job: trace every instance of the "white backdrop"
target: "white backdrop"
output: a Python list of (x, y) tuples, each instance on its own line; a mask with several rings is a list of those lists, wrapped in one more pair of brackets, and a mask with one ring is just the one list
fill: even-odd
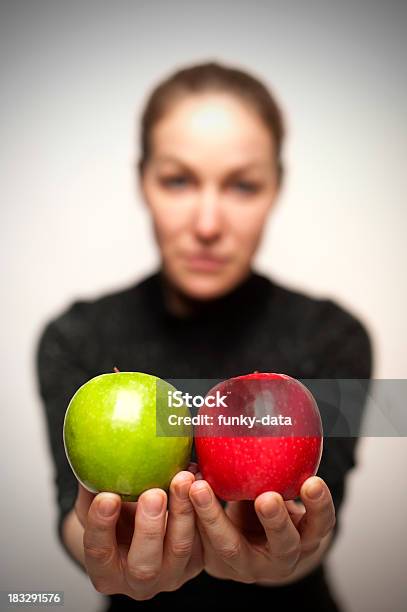
[[(103, 602), (84, 575), (69, 561), (57, 543), (54, 527), (56, 513), (51, 464), (33, 368), (33, 347), (41, 326), (78, 297), (91, 297), (126, 286), (150, 271), (158, 261), (149, 220), (135, 184), (132, 169), (138, 149), (138, 118), (148, 92), (167, 73), (184, 64), (215, 59), (249, 69), (275, 90), (287, 115), (289, 131), (286, 151), (287, 183), (270, 221), (257, 260), (258, 269), (290, 287), (337, 300), (364, 320), (374, 340), (376, 378), (405, 378), (407, 373), (405, 241), (406, 216), (406, 86), (404, 62), (406, 55), (406, 5), (394, 2), (339, 2), (285, 3), (263, 2), (71, 2), (27, 0), (1, 6), (0, 62), (2, 83), (0, 161), (3, 175), (0, 183), (2, 284), (1, 288), (2, 416), (0, 453), (2, 484), (0, 543), (1, 557), (0, 590), (65, 590), (65, 611), (96, 612)], [(342, 532), (328, 561), (337, 592), (349, 612), (401, 612), (407, 602), (405, 529), (407, 439), (369, 439), (360, 442), (358, 467), (349, 478), (348, 495), (343, 509)]]

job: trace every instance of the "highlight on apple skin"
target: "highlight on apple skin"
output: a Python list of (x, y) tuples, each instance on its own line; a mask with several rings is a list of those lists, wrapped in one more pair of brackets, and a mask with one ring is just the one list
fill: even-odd
[[(225, 501), (252, 500), (265, 491), (278, 491), (286, 501), (298, 497), (303, 481), (317, 473), (323, 451), (323, 434), (321, 418), (315, 398), (301, 382), (285, 374), (256, 372), (222, 381), (207, 392), (213, 396), (217, 391), (228, 397), (227, 408), (209, 408), (203, 405), (198, 414), (216, 416), (223, 415), (221, 419), (213, 418), (214, 425), (199, 425), (195, 427), (195, 445), (199, 468), (204, 479), (210, 484), (216, 495)], [(237, 425), (226, 425), (227, 417), (235, 416), (237, 423), (239, 415), (255, 417), (256, 424), (250, 429)], [(271, 427), (261, 424), (261, 419), (268, 415), (268, 420), (280, 423)], [(281, 424), (290, 421), (292, 425)]]
[[(98, 375), (88, 381), (77, 390), (70, 401), (65, 414), (63, 429), (63, 438), (66, 456), (75, 475), (85, 488), (94, 493), (105, 491), (118, 493), (123, 501), (136, 501), (142, 492), (154, 486), (167, 490), (174, 475), (189, 466), (193, 437), (192, 428), (181, 423), (171, 436), (157, 436), (157, 410), (165, 410), (168, 391), (177, 391), (172, 385), (155, 376), (140, 372), (119, 372), (115, 367), (115, 372)], [(187, 406), (182, 406), (178, 413), (187, 416), (191, 413)]]

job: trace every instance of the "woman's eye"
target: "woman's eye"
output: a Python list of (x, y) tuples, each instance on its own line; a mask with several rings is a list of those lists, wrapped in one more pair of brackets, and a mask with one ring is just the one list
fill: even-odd
[(257, 185), (254, 184), (249, 182), (241, 181), (239, 181), (234, 184), (238, 187), (239, 192), (240, 191), (247, 192), (255, 192), (257, 189)]
[[(161, 179), (162, 184), (167, 187), (174, 188), (181, 188), (187, 185), (188, 181), (188, 177), (181, 175), (173, 175), (175, 176), (167, 177)], [(255, 184), (247, 181), (238, 181), (232, 185), (237, 188), (237, 190), (243, 193), (253, 193), (257, 191), (259, 187)]]
[(162, 181), (164, 185), (172, 187), (173, 186), (178, 187), (183, 185), (187, 179), (183, 176), (179, 175), (178, 176), (168, 177), (163, 179)]

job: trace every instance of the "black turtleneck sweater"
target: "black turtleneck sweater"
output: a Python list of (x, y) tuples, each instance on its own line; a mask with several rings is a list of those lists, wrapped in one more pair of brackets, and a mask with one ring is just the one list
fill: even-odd
[[(288, 288), (254, 271), (238, 286), (226, 295), (206, 303), (192, 315), (181, 319), (166, 308), (162, 271), (158, 270), (122, 290), (108, 293), (96, 299), (77, 300), (47, 323), (41, 332), (36, 348), (36, 367), (39, 391), (42, 399), (54, 469), (58, 509), (57, 532), (62, 545), (61, 529), (63, 520), (74, 504), (78, 485), (65, 456), (62, 433), (64, 415), (70, 399), (79, 387), (95, 375), (113, 371), (114, 366), (123, 371), (140, 371), (164, 378), (224, 379), (256, 371), (278, 372), (302, 379), (355, 378), (370, 379), (372, 371), (372, 349), (369, 335), (365, 327), (355, 316), (330, 299), (318, 299)], [(296, 606), (302, 610), (336, 610), (322, 565), (307, 577), (291, 586), (266, 587), (216, 579), (203, 572), (176, 591), (160, 593), (150, 600), (141, 602), (122, 595), (113, 595), (106, 598), (112, 610), (164, 609), (164, 605), (178, 610), (228, 606), (233, 609), (256, 605), (259, 597), (267, 598), (273, 608)], [(330, 487), (337, 514), (336, 534), (339, 526), (338, 513), (343, 500), (346, 474), (355, 464), (355, 437), (326, 437), (318, 474)], [(365, 405), (362, 397), (360, 413)]]

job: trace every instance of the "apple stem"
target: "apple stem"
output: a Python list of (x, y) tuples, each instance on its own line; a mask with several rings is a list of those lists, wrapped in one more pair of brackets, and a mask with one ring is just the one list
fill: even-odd
[(252, 373), (259, 373), (259, 371), (257, 370)]
[(120, 371), (115, 365), (113, 369), (115, 373), (119, 373)]

